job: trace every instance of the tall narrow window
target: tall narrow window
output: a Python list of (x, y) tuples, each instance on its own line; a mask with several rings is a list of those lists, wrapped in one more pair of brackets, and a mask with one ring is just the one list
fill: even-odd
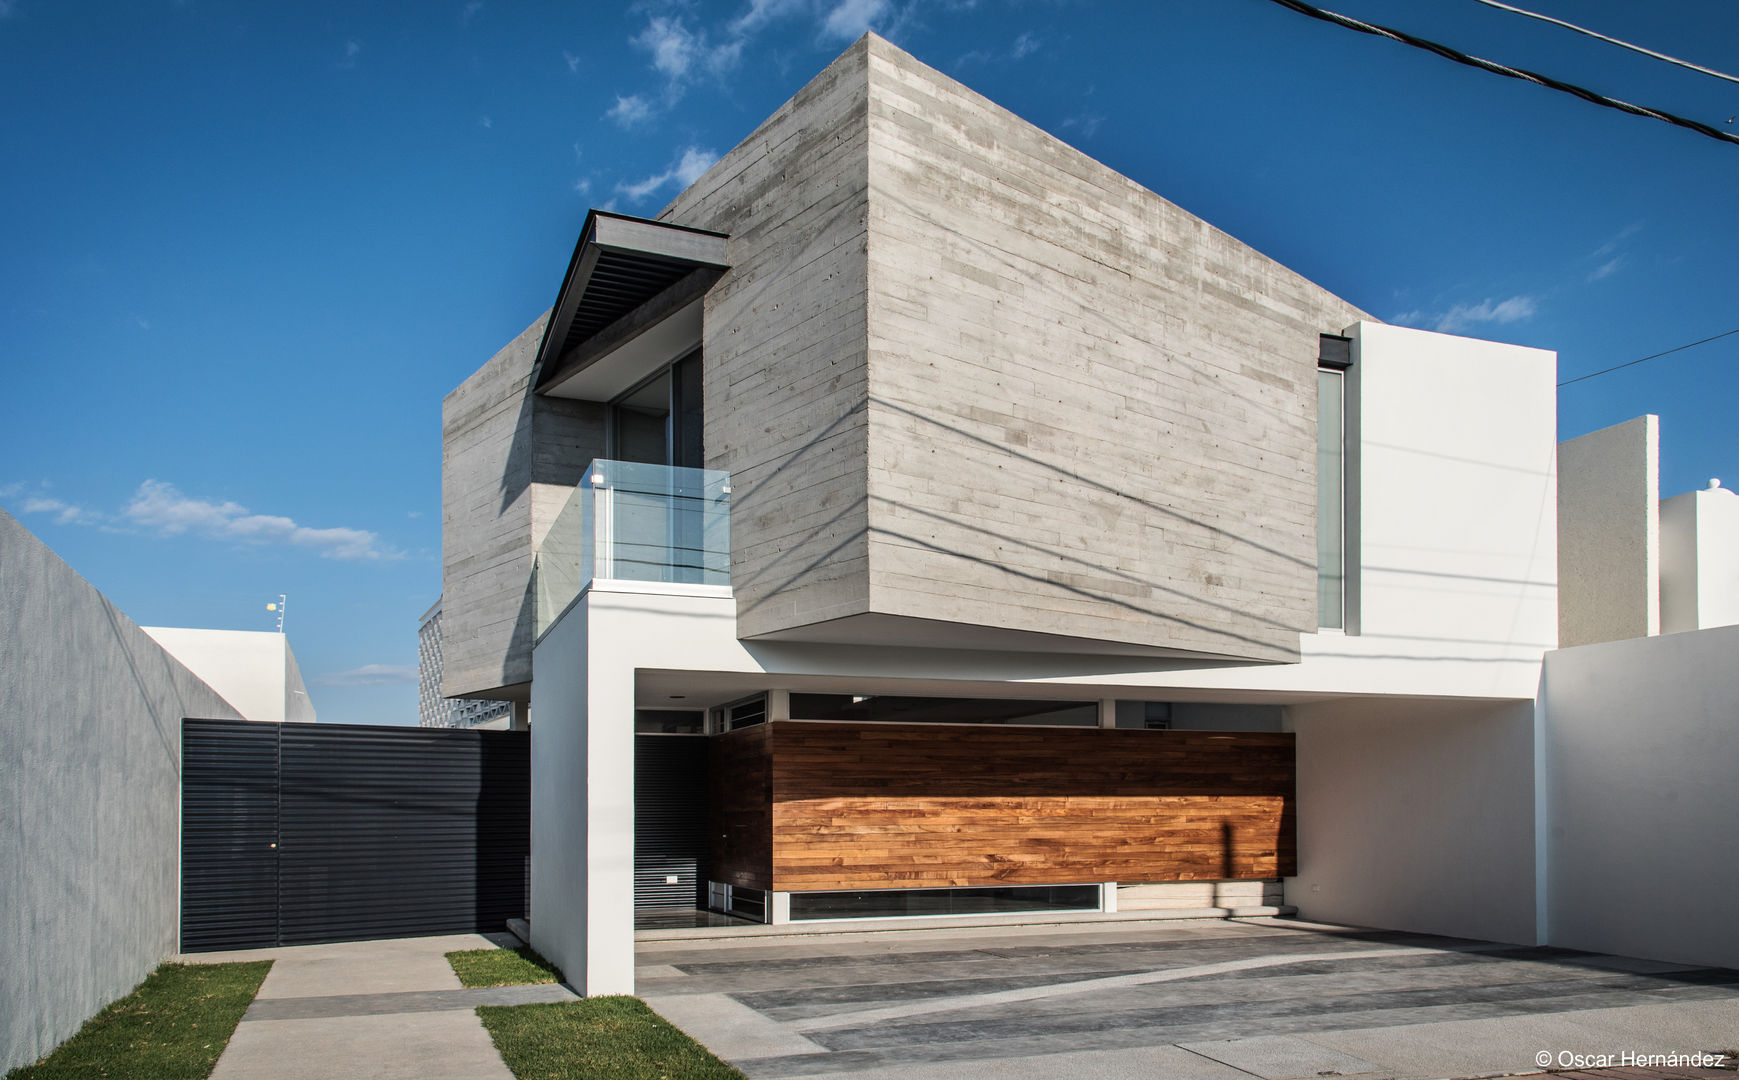
[(1345, 514), (1346, 444), (1345, 371), (1350, 365), (1350, 340), (1323, 334), (1319, 359), (1318, 382), (1317, 510), (1318, 565), (1317, 590), (1320, 629), (1344, 629), (1346, 590)]

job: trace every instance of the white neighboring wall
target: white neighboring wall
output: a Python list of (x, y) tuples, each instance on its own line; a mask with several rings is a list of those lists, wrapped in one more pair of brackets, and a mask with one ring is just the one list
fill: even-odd
[(1660, 630), (1659, 426), (1657, 416), (1646, 415), (1563, 442), (1559, 447), (1558, 513), (1559, 517), (1559, 644), (1568, 647), (1659, 634)]
[(142, 627), (146, 634), (230, 702), (245, 719), (264, 722), (315, 722), (315, 713), (287, 638), (279, 633), (186, 628)]
[(1289, 706), (1286, 724), (1296, 733), (1299, 875), (1286, 880), (1285, 897), (1305, 919), (1527, 944), (1536, 943), (1534, 711), (1533, 702), (1463, 702), (1347, 699)]
[(1556, 355), (1551, 352), (1363, 321), (1348, 329), (1355, 363), (1348, 371), (1347, 525), (1347, 634), (1306, 635), (1298, 669), (1274, 668), (1274, 681), (1331, 692), (1531, 698), (1537, 685), (1540, 657), (1557, 644)]
[(1548, 654), (1545, 665), (1543, 731), (1548, 883), (1547, 940), (1553, 945), (1669, 961), (1739, 967), (1739, 934), (1730, 899), (1739, 895), (1739, 861), (1734, 858), (1739, 816), (1739, 626), (1567, 648)]
[(1711, 480), (1711, 487), (1664, 499), (1660, 505), (1660, 578), (1661, 632), (1669, 633), (1739, 624), (1739, 495)]

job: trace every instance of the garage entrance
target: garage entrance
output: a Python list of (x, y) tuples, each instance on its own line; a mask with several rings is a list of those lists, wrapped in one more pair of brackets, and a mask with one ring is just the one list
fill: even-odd
[(187, 719), (182, 726), (181, 949), (193, 952), (502, 929), (507, 919), (524, 915), (530, 813), (529, 734), (514, 732)]

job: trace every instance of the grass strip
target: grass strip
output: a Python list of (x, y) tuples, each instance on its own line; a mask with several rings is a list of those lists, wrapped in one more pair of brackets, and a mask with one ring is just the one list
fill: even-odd
[(606, 996), (567, 1002), (513, 1006), (481, 1006), (476, 1010), (511, 1072), (520, 1080), (746, 1080), (741, 1072), (721, 1061), (697, 1042), (659, 1016), (641, 1000), (626, 996)]
[(522, 946), (512, 949), (485, 949), (448, 952), (445, 956), (464, 987), (490, 987), (561, 982), (562, 974), (556, 967), (528, 946)]
[(272, 965), (270, 960), (242, 963), (161, 965), (127, 996), (109, 1005), (57, 1049), (34, 1065), (22, 1066), (6, 1074), (6, 1080), (201, 1080), (208, 1077)]

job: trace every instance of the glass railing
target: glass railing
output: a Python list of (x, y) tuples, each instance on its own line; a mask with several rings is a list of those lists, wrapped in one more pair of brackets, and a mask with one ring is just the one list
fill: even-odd
[(728, 472), (595, 459), (543, 539), (536, 561), (537, 631), (540, 635), (594, 579), (713, 585), (729, 585), (729, 528), (730, 480)]

